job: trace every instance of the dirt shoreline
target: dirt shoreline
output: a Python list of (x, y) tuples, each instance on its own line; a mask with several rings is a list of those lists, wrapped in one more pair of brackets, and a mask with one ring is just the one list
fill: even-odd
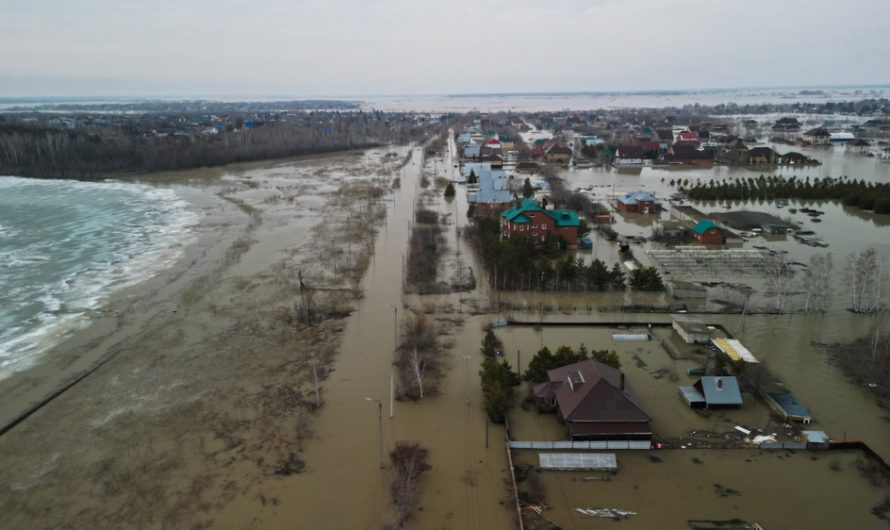
[[(303, 442), (310, 434), (315, 405), (313, 365), (324, 382), (341, 337), (345, 319), (361, 294), (359, 283), (370, 258), (376, 229), (385, 217), (385, 175), (400, 163), (405, 150), (374, 149), (305, 159), (145, 176), (133, 180), (160, 185), (176, 185), (203, 214), (196, 241), (171, 268), (113, 297), (87, 327), (49, 352), (40, 365), (0, 384), (0, 417), (4, 422), (103, 359), (111, 358), (105, 365), (0, 438), (0, 505), (6, 522), (14, 527), (79, 528), (87, 527), (202, 528), (221, 525), (214, 517), (238, 497), (261, 507), (267, 501), (257, 489), (264, 480), (301, 471)], [(313, 325), (293, 319), (303, 303), (312, 305)], [(301, 300), (298, 270), (307, 288)]]

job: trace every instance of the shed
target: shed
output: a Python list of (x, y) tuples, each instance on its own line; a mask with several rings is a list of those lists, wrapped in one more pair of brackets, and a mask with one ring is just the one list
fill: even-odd
[(806, 441), (806, 445), (807, 449), (825, 449), (829, 448), (831, 442), (829, 436), (823, 431), (816, 431), (804, 430), (800, 432), (804, 437)]
[(725, 242), (725, 237), (721, 229), (715, 225), (712, 221), (705, 219), (700, 221), (692, 228), (694, 237), (699, 243), (706, 244), (721, 244)]
[(694, 408), (720, 408), (739, 407), (743, 404), (737, 378), (729, 376), (708, 376), (702, 378), (692, 386), (681, 386), (680, 391), (687, 403)]
[(733, 362), (757, 363), (759, 362), (754, 356), (741, 342), (736, 339), (715, 338), (711, 340), (711, 344), (719, 351), (725, 355)]
[(678, 299), (686, 299), (705, 298), (707, 295), (707, 289), (699, 284), (675, 280), (671, 280), (666, 282), (665, 283), (665, 291), (671, 296)]
[(812, 423), (812, 415), (790, 392), (765, 392), (763, 396), (768, 405), (785, 420), (793, 420), (802, 422), (806, 424)]
[(687, 344), (701, 343), (706, 344), (711, 340), (711, 332), (703, 321), (697, 318), (683, 315), (674, 315), (672, 318), (672, 327)]

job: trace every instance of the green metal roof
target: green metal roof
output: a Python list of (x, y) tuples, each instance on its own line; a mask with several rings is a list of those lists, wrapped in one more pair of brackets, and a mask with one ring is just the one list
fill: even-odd
[(534, 199), (524, 199), (519, 207), (511, 207), (500, 214), (500, 216), (506, 218), (508, 221), (516, 223), (527, 223), (531, 220), (524, 214), (527, 212), (539, 211), (544, 213), (553, 220), (557, 227), (562, 227), (579, 226), (579, 219), (577, 213), (569, 210), (546, 210), (539, 205)]
[(704, 235), (709, 229), (718, 227), (711, 221), (709, 220), (701, 220), (693, 227), (693, 231), (699, 234)]

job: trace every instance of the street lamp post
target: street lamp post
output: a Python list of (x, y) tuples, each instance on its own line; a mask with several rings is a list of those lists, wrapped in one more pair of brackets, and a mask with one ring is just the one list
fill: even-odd
[(382, 410), (383, 404), (381, 400), (374, 399), (369, 397), (364, 398), (368, 401), (376, 402), (378, 407), (378, 433), (379, 455), (379, 468), (382, 469), (384, 468), (383, 455), (383, 448), (382, 425)]

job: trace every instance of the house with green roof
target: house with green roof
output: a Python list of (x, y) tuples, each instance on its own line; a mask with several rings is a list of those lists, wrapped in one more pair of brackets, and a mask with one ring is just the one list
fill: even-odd
[(712, 221), (705, 219), (698, 222), (692, 229), (694, 238), (701, 244), (723, 244), (725, 241), (725, 236), (722, 230)]
[(577, 213), (569, 210), (548, 210), (533, 199), (525, 199), (515, 203), (500, 214), (501, 237), (506, 238), (517, 236), (529, 237), (538, 242), (543, 242), (548, 234), (558, 237), (562, 237), (566, 242), (569, 248), (577, 248), (578, 243), (580, 220)]

